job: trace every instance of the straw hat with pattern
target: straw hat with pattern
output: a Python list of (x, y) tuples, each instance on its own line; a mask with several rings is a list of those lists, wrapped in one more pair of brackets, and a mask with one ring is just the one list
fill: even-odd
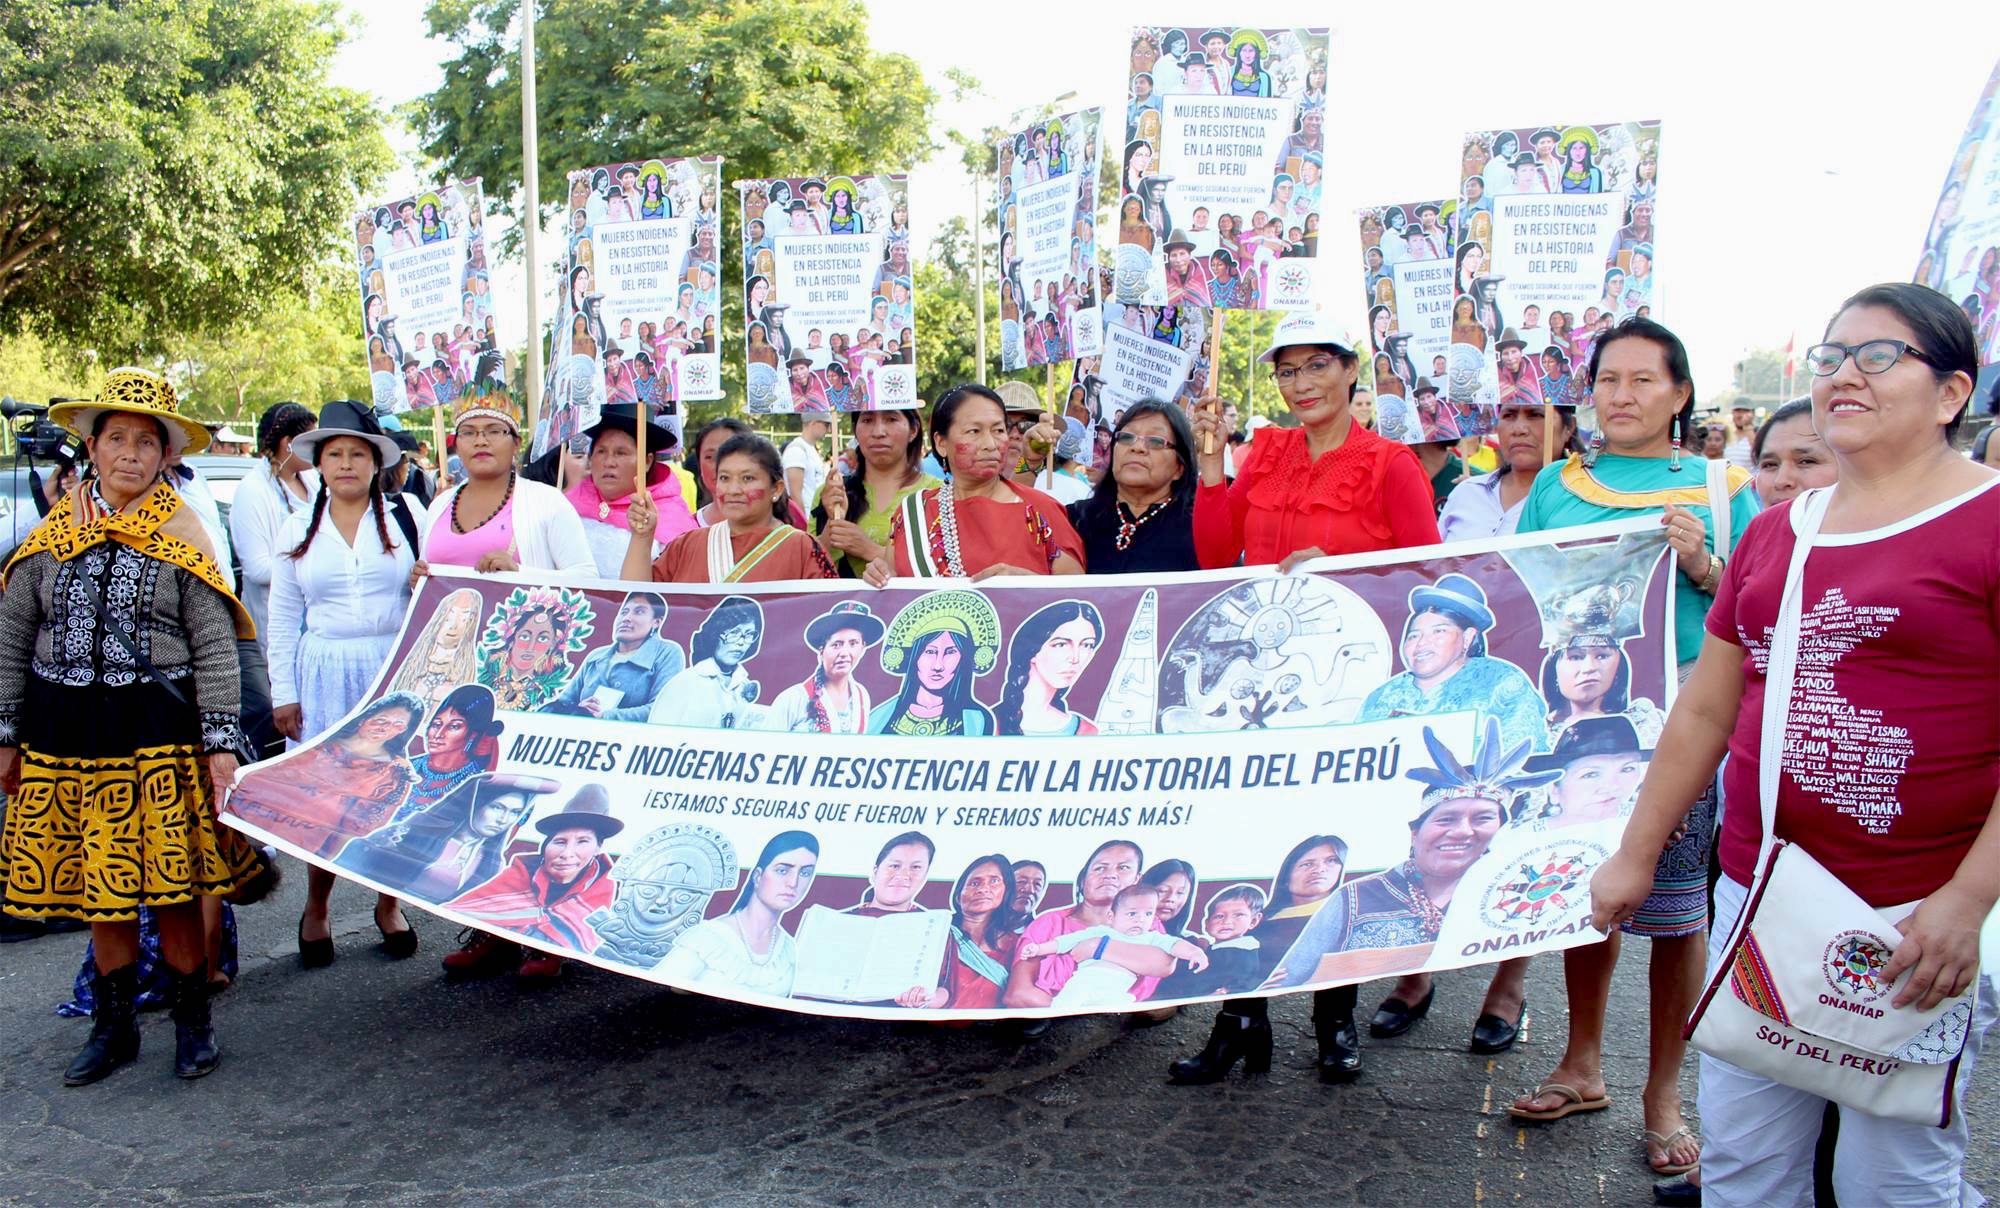
[(49, 409), (49, 420), (83, 437), (90, 437), (102, 413), (113, 412), (141, 415), (161, 422), (167, 433), (171, 453), (198, 453), (209, 446), (211, 436), (203, 425), (182, 413), (177, 395), (170, 383), (159, 375), (143, 369), (126, 367), (113, 370), (95, 398), (90, 401), (60, 404)]

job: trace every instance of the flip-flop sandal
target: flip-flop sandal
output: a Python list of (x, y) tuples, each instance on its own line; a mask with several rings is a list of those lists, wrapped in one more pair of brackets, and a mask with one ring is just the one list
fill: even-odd
[[(1664, 1135), (1649, 1129), (1642, 1130), (1644, 1145), (1658, 1147), (1663, 1159), (1668, 1158), (1673, 1145), (1683, 1138), (1693, 1140), (1699, 1148), (1700, 1138), (1688, 1127), (1684, 1125)], [(1654, 1163), (1648, 1151), (1646, 1158), (1648, 1166), (1657, 1174), (1667, 1176), (1686, 1174), (1700, 1166), (1699, 1153), (1695, 1161), (1679, 1164), (1669, 1161), (1664, 1165)]]
[(1527, 1097), (1532, 1100), (1547, 1094), (1555, 1094), (1566, 1100), (1559, 1107), (1537, 1110), (1511, 1105), (1507, 1109), (1510, 1116), (1516, 1119), (1547, 1122), (1560, 1119), (1572, 1114), (1604, 1110), (1610, 1106), (1611, 1099), (1605, 1095), (1587, 1099), (1576, 1089), (1565, 1084), (1545, 1083), (1536, 1087)]

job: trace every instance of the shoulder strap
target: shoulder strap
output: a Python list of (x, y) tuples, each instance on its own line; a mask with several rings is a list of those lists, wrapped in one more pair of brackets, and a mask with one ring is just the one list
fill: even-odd
[(422, 557), (417, 523), (409, 508), (406, 498), (402, 493), (396, 493), (390, 497), (390, 510), (414, 557)]
[(1816, 488), (1803, 493), (1792, 501), (1792, 515), (1798, 517), (1795, 527), (1795, 542), (1782, 589), (1777, 620), (1768, 648), (1759, 753), (1759, 793), (1763, 835), (1757, 866), (1761, 873), (1769, 850), (1775, 841), (1775, 819), (1786, 728), (1797, 668), (1803, 600), (1803, 578), (1806, 561), (1819, 531), (1833, 488)]
[(1706, 484), (1712, 530), (1712, 543), (1716, 556), (1726, 560), (1730, 553), (1733, 527), (1728, 479), (1730, 465), (1725, 458), (1710, 458), (1706, 464)]
[[(723, 576), (721, 582), (735, 582), (744, 581), (752, 570), (767, 556), (790, 538), (792, 534), (802, 532), (783, 523), (777, 525)], [(808, 535), (805, 540), (812, 541)]]
[(156, 666), (143, 654), (110, 615), (96, 581), (79, 566), (75, 576), (76, 580), (83, 585), (103, 628), (120, 646), (139, 668), (167, 691), (183, 707), (192, 707), (188, 699), (173, 682), (160, 673)]
[(937, 571), (930, 562), (928, 524), (923, 503), (924, 490), (920, 489), (909, 493), (903, 500), (905, 550), (915, 577), (936, 577)]

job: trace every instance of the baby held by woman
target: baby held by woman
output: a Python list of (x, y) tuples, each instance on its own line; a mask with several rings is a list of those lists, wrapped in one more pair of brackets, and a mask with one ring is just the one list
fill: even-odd
[(1034, 959), (1061, 952), (1070, 954), (1078, 961), (1076, 970), (1050, 1002), (1053, 1007), (1096, 1007), (1136, 1002), (1132, 990), (1140, 975), (1106, 956), (1112, 940), (1162, 949), (1198, 970), (1208, 965), (1207, 953), (1191, 942), (1154, 929), (1160, 892), (1158, 887), (1141, 883), (1126, 887), (1114, 898), (1111, 923), (1060, 935), (1048, 941), (1022, 943), (1015, 959)]

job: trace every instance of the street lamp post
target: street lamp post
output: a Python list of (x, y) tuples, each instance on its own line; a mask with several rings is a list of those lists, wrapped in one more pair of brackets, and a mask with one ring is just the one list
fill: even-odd
[(523, 172), (525, 191), (523, 220), (524, 250), (526, 261), (526, 308), (527, 340), (523, 391), (526, 398), (526, 415), (531, 446), (538, 425), (543, 367), (539, 328), (539, 281), (536, 236), (539, 225), (538, 134), (534, 32), (536, 0), (528, 0), (521, 7), (522, 118)]

